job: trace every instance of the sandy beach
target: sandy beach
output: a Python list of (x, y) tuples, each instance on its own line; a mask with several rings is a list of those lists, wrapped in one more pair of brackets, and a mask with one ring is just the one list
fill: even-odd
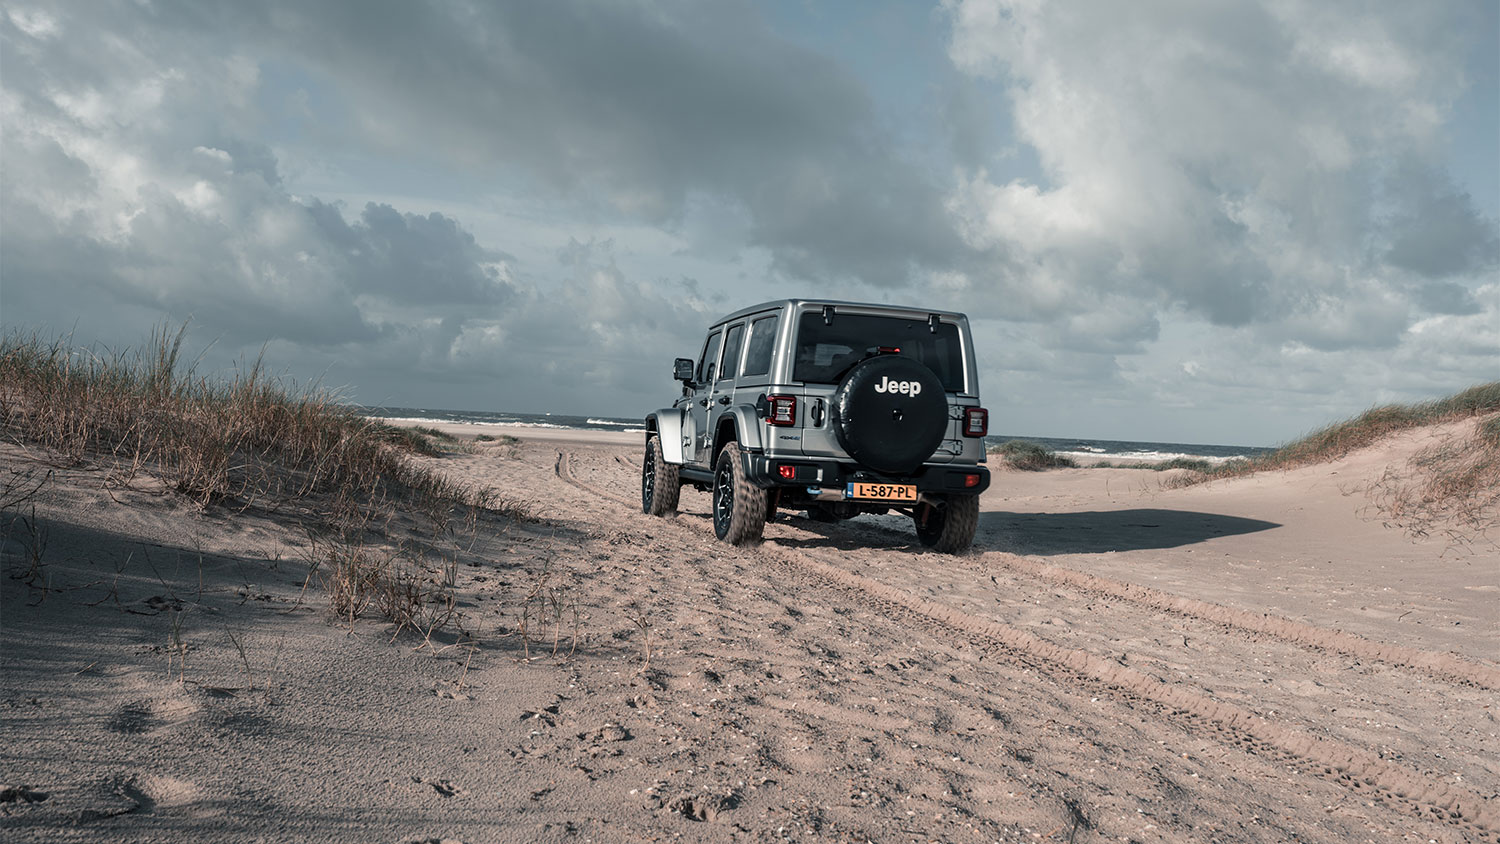
[(311, 567), (326, 551), (292, 508), (202, 509), (146, 482), (112, 485), (103, 470), (63, 466), (38, 452), (0, 445), (10, 471), (52, 474), (4, 544), (0, 836), (13, 841), (507, 841), (1201, 841), (1500, 841), (1500, 554), (1493, 544), (1408, 534), (1384, 524), (1370, 494), (1381, 475), (1454, 427), (1417, 429), (1331, 463), (1172, 490), (1168, 474), (1132, 469), (1000, 470), (985, 496), (974, 552), (957, 558), (922, 551), (905, 516), (865, 517), (830, 525), (779, 512), (758, 548), (732, 548), (713, 539), (708, 494), (687, 488), (675, 519), (639, 513), (640, 435), (501, 426), (434, 425), (460, 438), (516, 436), (427, 462), (450, 476), (531, 505), (536, 521), (483, 518), (476, 533), (390, 548), (427, 577), (451, 580), (461, 621), (432, 635), (333, 617)]

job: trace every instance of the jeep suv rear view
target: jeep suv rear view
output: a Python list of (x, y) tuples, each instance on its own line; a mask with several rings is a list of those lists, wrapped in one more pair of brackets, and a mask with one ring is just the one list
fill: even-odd
[(894, 510), (910, 515), (922, 545), (954, 554), (970, 547), (978, 521), (978, 495), (989, 486), (983, 439), (989, 422), (979, 400), (974, 350), (964, 314), (884, 305), (814, 300), (782, 300), (746, 308), (710, 325), (696, 359), (679, 358), (673, 367), (683, 393), (672, 405), (647, 415), (641, 503), (645, 512), (664, 516), (675, 512), (682, 483), (712, 492), (714, 529), (718, 538), (739, 544), (759, 541), (764, 525), (779, 509), (805, 510), (811, 518), (828, 521)]

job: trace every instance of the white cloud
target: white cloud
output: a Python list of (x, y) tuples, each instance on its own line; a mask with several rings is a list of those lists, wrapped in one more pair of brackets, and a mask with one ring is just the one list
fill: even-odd
[[(1428, 268), (1469, 283), (1495, 268), (1494, 222), (1481, 219), (1466, 197), (1451, 191), (1442, 172), (1405, 163), (1430, 155), (1460, 84), (1464, 41), (1440, 8), (1413, 14), (1405, 4), (1332, 10), (1324, 3), (1205, 5), (974, 1), (951, 4), (953, 62), (969, 72), (1006, 81), (1019, 134), (1035, 148), (1050, 183), (995, 182), (982, 170), (960, 179), (947, 205), (970, 246), (1000, 254), (998, 286), (1009, 294), (1035, 287), (1037, 315), (1050, 313), (1061, 295), (1077, 307), (1108, 300), (1077, 291), (1128, 291), (1139, 300), (1156, 297), (1224, 325), (1262, 324), (1317, 344), (1390, 345), (1430, 302), (1409, 296), (1407, 270)], [(1441, 228), (1429, 224), (1436, 205), (1445, 213)], [(1139, 321), (1120, 324), (1122, 331), (1139, 331)]]

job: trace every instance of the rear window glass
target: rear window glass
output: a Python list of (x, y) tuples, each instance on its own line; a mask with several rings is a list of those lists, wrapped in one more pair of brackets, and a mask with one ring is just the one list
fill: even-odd
[(799, 320), (793, 380), (809, 383), (837, 384), (854, 365), (865, 359), (879, 354), (882, 348), (897, 348), (899, 355), (919, 361), (933, 371), (948, 392), (961, 392), (964, 385), (963, 358), (957, 324), (939, 321), (935, 334), (925, 321), (886, 316), (835, 314), (831, 325), (825, 325), (822, 313), (809, 311), (802, 314)]
[(743, 376), (759, 376), (768, 374), (771, 363), (779, 320), (776, 315), (755, 320), (751, 325), (748, 349)]

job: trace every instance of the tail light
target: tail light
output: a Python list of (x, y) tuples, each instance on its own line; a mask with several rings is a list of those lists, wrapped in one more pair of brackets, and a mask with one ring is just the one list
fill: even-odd
[(777, 395), (767, 396), (768, 407), (767, 420), (769, 424), (777, 426), (792, 426), (796, 424), (796, 400), (795, 396)]
[(986, 409), (969, 407), (964, 409), (963, 435), (967, 437), (983, 437), (987, 435), (988, 422)]

